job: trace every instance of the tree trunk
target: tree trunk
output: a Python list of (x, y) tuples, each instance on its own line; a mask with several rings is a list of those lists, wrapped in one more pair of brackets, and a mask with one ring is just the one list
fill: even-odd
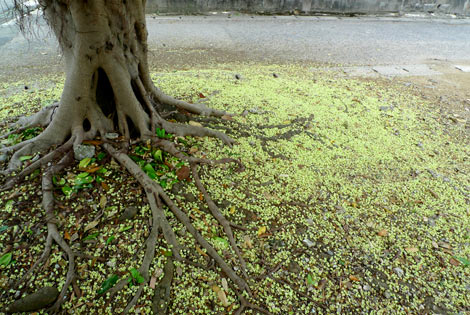
[(127, 139), (135, 137), (145, 140), (154, 135), (153, 129), (157, 126), (171, 133), (181, 136), (191, 135), (217, 137), (227, 144), (232, 144), (233, 140), (221, 132), (194, 126), (170, 123), (162, 118), (159, 111), (162, 104), (196, 114), (209, 115), (221, 117), (227, 112), (209, 108), (201, 104), (190, 104), (167, 96), (154, 86), (149, 74), (147, 56), (147, 33), (145, 17), (145, 0), (91, 0), (41, 0), (40, 4), (44, 12), (45, 17), (58, 40), (65, 59), (66, 71), (66, 81), (59, 105), (49, 107), (33, 116), (19, 121), (22, 128), (39, 124), (47, 127), (45, 131), (37, 137), (8, 148), (3, 152), (14, 152), (7, 169), (2, 173), (9, 173), (20, 168), (21, 164), (19, 157), (46, 150), (53, 146), (69, 141), (75, 146), (98, 135), (103, 136), (110, 131), (118, 131)]
[(45, 15), (59, 42), (65, 59), (66, 69), (66, 79), (60, 105), (50, 125), (45, 132), (51, 131), (47, 137), (57, 143), (63, 143), (68, 136), (72, 135), (76, 144), (87, 138), (92, 138), (98, 133), (102, 134), (117, 129), (124, 135), (129, 136), (128, 122), (132, 123), (142, 138), (150, 133), (150, 109), (145, 107), (146, 94), (154, 90), (148, 71), (147, 60), (147, 34), (145, 22), (145, 1), (134, 0), (127, 1), (95, 0), (93, 1), (43, 1)]

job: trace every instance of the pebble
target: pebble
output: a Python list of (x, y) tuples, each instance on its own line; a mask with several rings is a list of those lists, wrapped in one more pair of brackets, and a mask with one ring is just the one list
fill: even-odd
[(95, 146), (89, 145), (78, 145), (74, 147), (74, 156), (76, 160), (80, 161), (86, 158), (92, 158), (95, 154)]
[(363, 286), (363, 290), (366, 291), (370, 291), (371, 289), (371, 287), (370, 286), (366, 284), (366, 285)]
[(126, 208), (119, 218), (119, 220), (120, 222), (132, 219), (136, 214), (137, 214), (138, 210), (136, 207), (130, 206)]
[(402, 276), (403, 278), (404, 273), (403, 269), (402, 269), (398, 267), (394, 268), (393, 269), (393, 270), (397, 276), (401, 278)]
[(311, 240), (307, 239), (304, 239), (303, 242), (308, 248), (310, 248), (314, 246), (314, 244)]
[(119, 134), (115, 133), (107, 133), (106, 135), (105, 133), (105, 138), (111, 140), (117, 139), (119, 136)]

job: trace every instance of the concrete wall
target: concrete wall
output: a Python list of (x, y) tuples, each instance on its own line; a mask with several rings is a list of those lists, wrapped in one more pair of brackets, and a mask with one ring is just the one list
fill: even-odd
[(202, 13), (212, 11), (238, 11), (250, 13), (288, 13), (294, 11), (306, 13), (362, 13), (370, 14), (392, 12), (431, 12), (452, 13), (466, 15), (470, 15), (470, 0), (148, 0), (147, 11), (149, 13), (155, 12), (160, 13), (175, 13), (179, 14), (190, 13)]

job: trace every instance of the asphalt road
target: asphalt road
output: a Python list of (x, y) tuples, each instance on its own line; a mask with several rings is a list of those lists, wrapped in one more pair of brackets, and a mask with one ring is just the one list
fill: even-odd
[[(169, 54), (179, 50), (199, 50), (203, 52), (201, 59), (211, 59), (211, 52), (217, 52), (219, 57), (228, 59), (259, 60), (269, 61), (274, 60), (324, 62), (336, 64), (367, 65), (420, 64), (435, 59), (464, 63), (470, 63), (470, 19), (460, 19), (428, 17), (327, 17), (262, 16), (254, 17), (241, 15), (237, 16), (217, 15), (219, 16), (148, 17), (150, 50)], [(29, 66), (40, 63), (60, 64), (59, 52), (55, 41), (48, 32), (44, 22), (39, 21), (30, 28), (37, 36), (29, 36), (29, 40), (24, 39), (15, 26), (0, 26), (0, 69), (16, 68), (23, 65)]]
[(455, 19), (361, 17), (357, 18), (331, 17), (294, 17), (290, 16), (266, 17), (219, 17), (179, 17), (149, 19), (148, 26), (151, 46), (160, 47), (165, 44), (167, 48), (197, 48), (226, 50), (232, 52), (242, 52), (252, 58), (271, 59), (300, 60), (359, 65), (382, 65), (402, 63), (421, 63), (431, 59), (455, 60), (459, 61), (470, 60), (470, 20)]

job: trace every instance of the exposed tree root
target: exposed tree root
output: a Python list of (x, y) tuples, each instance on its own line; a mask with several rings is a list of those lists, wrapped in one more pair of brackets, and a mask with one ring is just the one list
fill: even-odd
[(168, 306), (170, 299), (170, 294), (171, 284), (173, 279), (174, 269), (173, 259), (170, 257), (168, 257), (163, 270), (164, 276), (158, 285), (155, 289), (155, 293), (152, 302), (152, 310), (154, 314), (166, 314)]
[[(186, 228), (200, 245), (229, 278), (233, 281), (237, 294), (244, 291), (251, 295), (250, 289), (246, 281), (235, 272), (193, 226), (188, 216), (172, 201), (159, 184), (148, 177), (137, 164), (132, 161), (127, 154), (117, 150), (110, 143), (103, 143), (104, 149), (122, 165), (138, 180), (145, 190), (152, 214), (152, 225), (150, 233), (145, 243), (146, 248), (143, 261), (139, 269), (140, 273), (146, 281), (138, 287), (137, 291), (125, 308), (124, 313), (128, 313), (136, 304), (143, 291), (143, 286), (148, 282), (150, 277), (149, 272), (150, 266), (155, 256), (155, 249), (160, 230), (173, 251), (173, 257), (166, 262), (165, 269), (165, 274), (155, 291), (152, 307), (155, 312), (160, 312), (166, 310), (169, 303), (170, 291), (174, 268), (173, 260), (186, 261), (181, 255), (181, 247), (176, 238), (173, 230), (166, 217), (160, 200), (162, 200), (175, 216)], [(73, 252), (60, 234), (57, 227), (54, 208), (52, 176), (61, 171), (74, 160), (72, 148), (76, 137), (72, 137), (66, 143), (29, 165), (17, 175), (8, 179), (3, 189), (9, 189), (40, 167), (48, 166), (42, 177), (43, 205), (45, 211), (48, 230), (44, 250), (40, 257), (17, 284), (17, 286), (28, 281), (32, 273), (43, 265), (49, 256), (54, 242), (66, 253), (68, 260), (68, 269), (65, 282), (57, 300), (50, 310), (51, 312), (58, 311), (70, 286), (75, 278), (75, 259), (84, 255)], [(211, 213), (222, 226), (238, 258), (243, 276), (247, 280), (246, 264), (236, 243), (231, 226), (244, 229), (228, 221), (222, 214), (207, 192), (200, 179), (197, 169), (197, 165), (207, 164), (211, 165), (235, 162), (241, 170), (243, 165), (237, 160), (231, 159), (223, 159), (215, 161), (191, 157), (184, 154), (171, 142), (163, 139), (153, 138), (155, 145), (175, 156), (183, 159), (190, 163), (193, 178), (197, 187), (203, 195)], [(110, 289), (109, 293), (113, 295), (125, 287), (128, 283), (128, 279), (123, 279)], [(238, 295), (243, 308), (259, 309), (257, 307), (247, 302), (242, 295)], [(50, 164), (62, 156), (64, 156), (56, 165)]]
[(191, 113), (206, 116), (210, 116), (221, 117), (225, 115), (229, 115), (227, 112), (213, 109), (206, 106), (202, 103), (195, 104), (191, 104), (180, 100), (175, 99), (165, 94), (157, 88), (153, 86), (151, 93), (155, 101), (173, 106), (177, 108), (185, 110)]
[(15, 185), (19, 183), (27, 176), (33, 173), (37, 169), (44, 166), (53, 161), (64, 155), (66, 152), (71, 150), (73, 143), (72, 138), (63, 145), (44, 156), (23, 169), (20, 173), (7, 179), (5, 184), (0, 189), (0, 191), (10, 190)]
[(229, 240), (229, 242), (238, 257), (241, 267), (243, 275), (248, 278), (246, 271), (246, 263), (242, 256), (234, 238), (232, 230), (229, 221), (225, 218), (216, 205), (210, 197), (207, 191), (201, 181), (198, 173), (196, 164), (192, 163), (191, 167), (193, 178), (198, 189), (202, 193), (211, 213), (214, 217), (222, 226)]
[[(186, 214), (178, 208), (165, 192), (161, 186), (146, 175), (137, 164), (125, 154), (113, 148), (110, 144), (103, 144), (104, 148), (122, 165), (134, 176), (145, 189), (149, 197), (152, 193), (162, 198), (164, 202), (177, 218), (193, 236), (200, 245), (206, 250), (208, 254), (224, 272), (236, 285), (240, 290), (250, 292), (249, 288), (245, 280), (240, 277), (220, 256), (217, 252), (202, 236), (194, 227)], [(168, 224), (166, 223), (160, 222), (160, 226)], [(162, 227), (163, 230), (166, 229)]]

